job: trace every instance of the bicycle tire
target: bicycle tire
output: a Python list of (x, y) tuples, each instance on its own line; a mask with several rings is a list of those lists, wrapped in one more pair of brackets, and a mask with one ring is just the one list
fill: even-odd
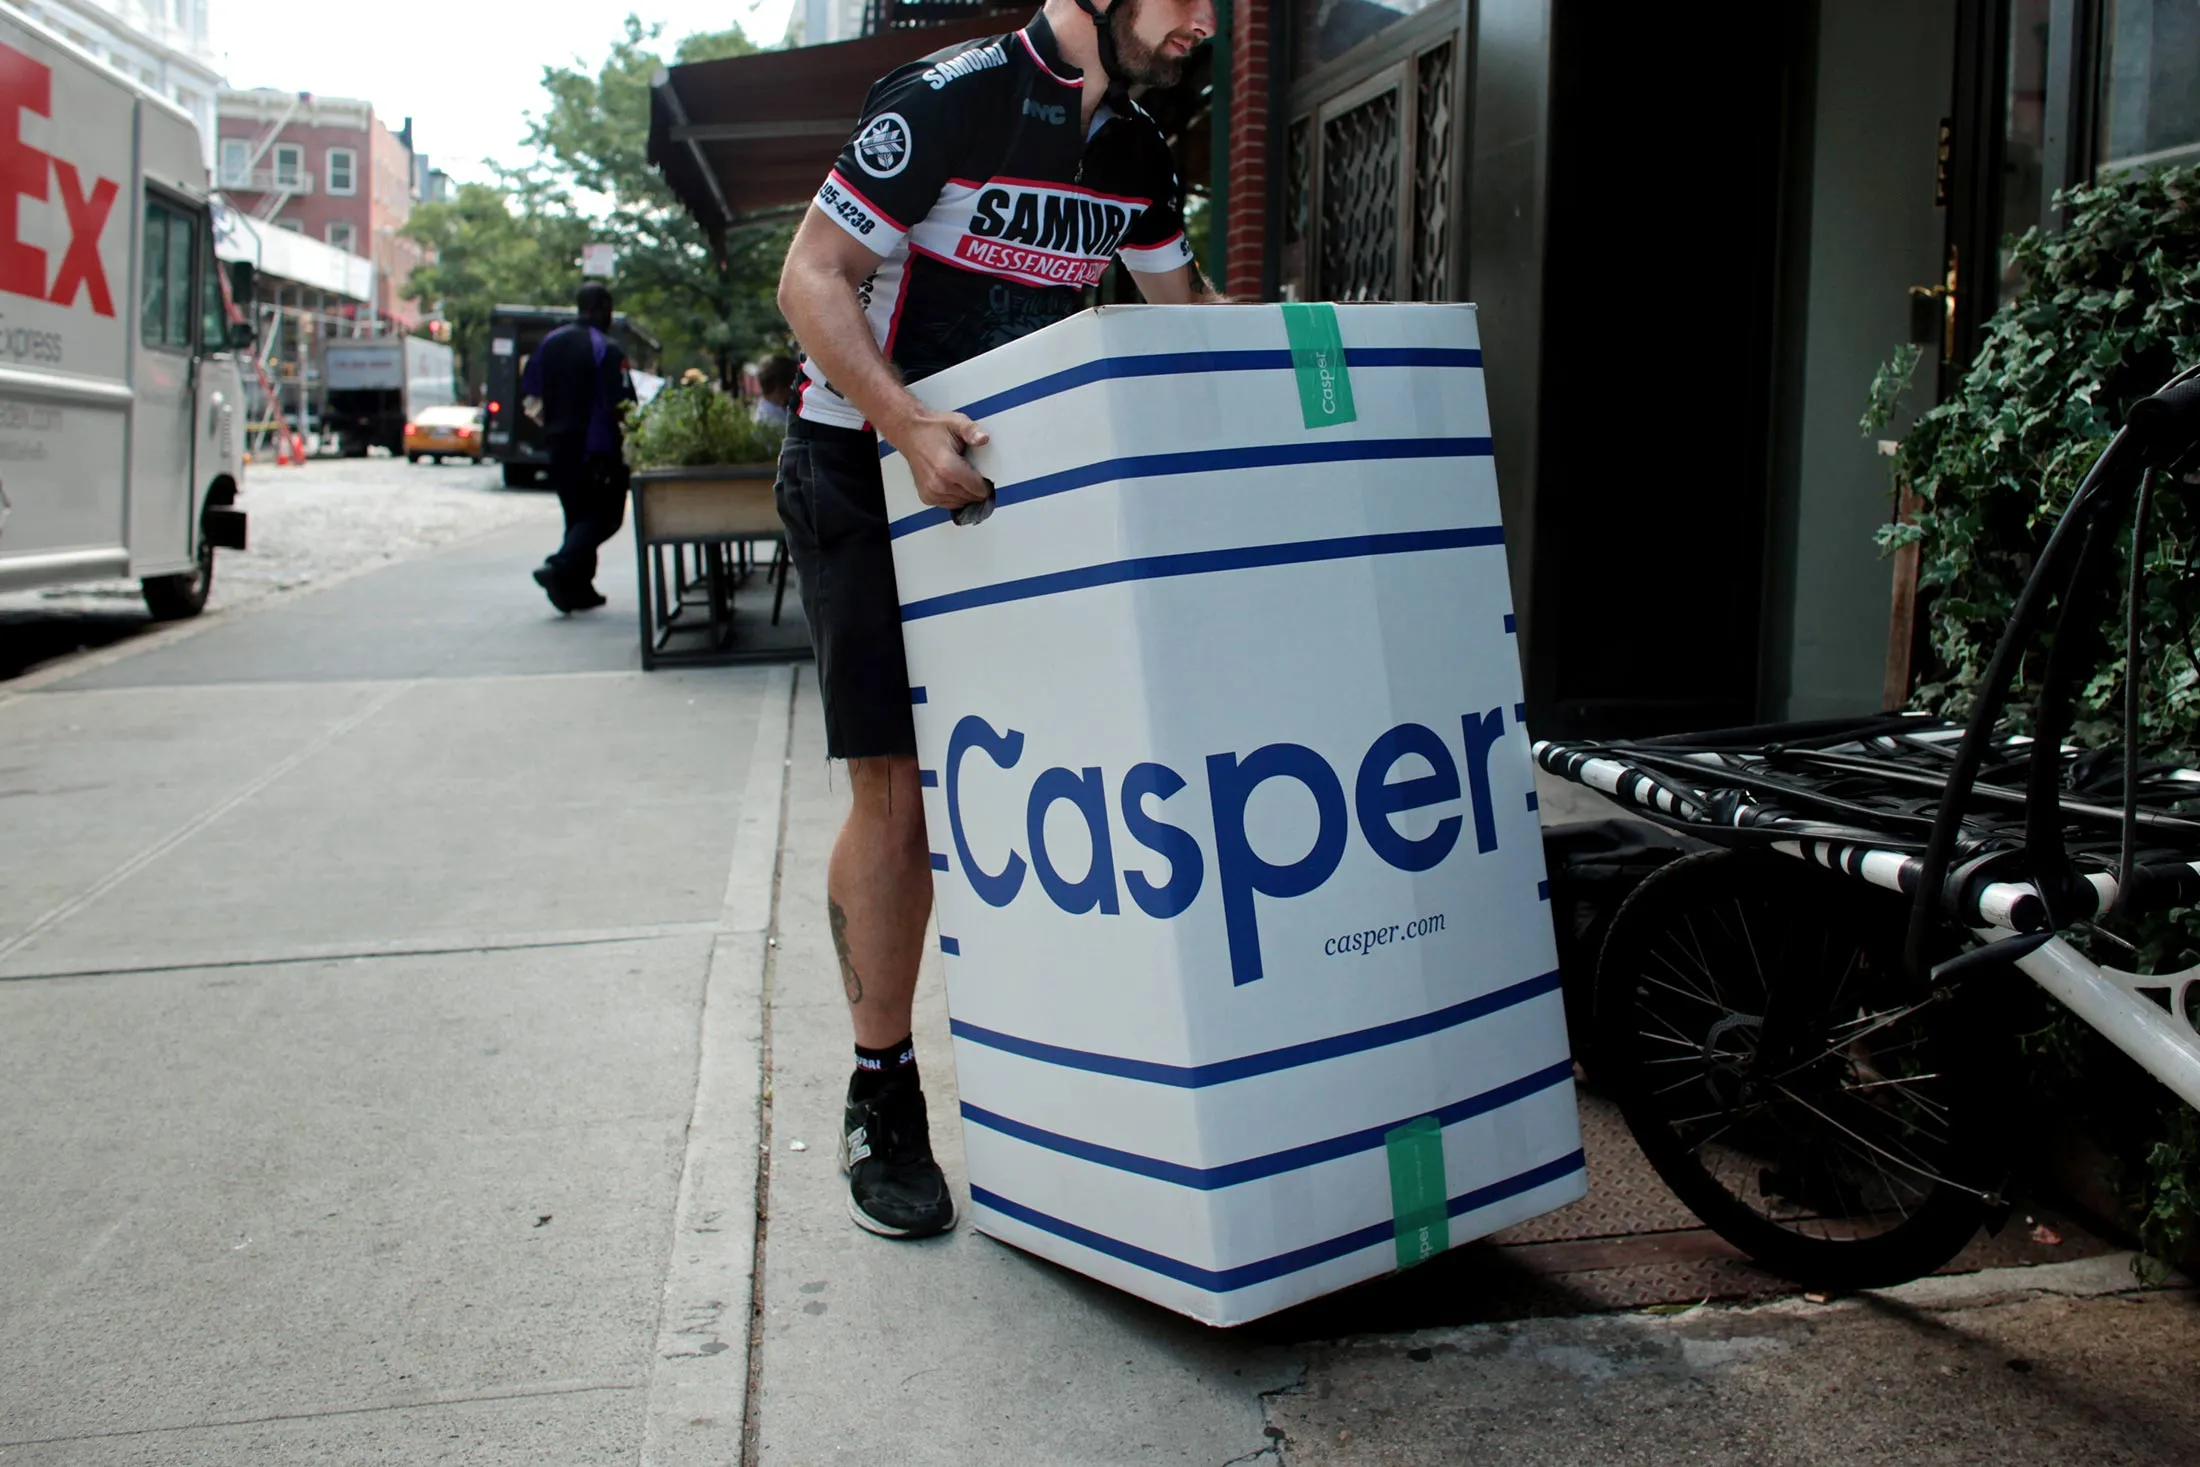
[(1616, 912), (1597, 963), (1595, 1031), (1611, 1089), (1634, 1136), (1660, 1176), (1706, 1225), (1770, 1270), (1807, 1286), (1844, 1290), (1894, 1285), (1933, 1271), (1957, 1255), (1991, 1213), (2001, 1182), (1989, 1029), (1973, 1001), (1908, 979), (1901, 964), (1904, 904), (1899, 898), (1784, 855), (1719, 850), (1688, 856), (1646, 879)]

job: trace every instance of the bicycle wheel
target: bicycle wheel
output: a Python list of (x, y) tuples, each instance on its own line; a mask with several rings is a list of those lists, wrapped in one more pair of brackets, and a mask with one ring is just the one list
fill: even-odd
[(1905, 904), (1898, 898), (1783, 855), (1716, 851), (1683, 858), (1645, 881), (1615, 914), (1596, 973), (1598, 1041), (1629, 1127), (1660, 1175), (1705, 1224), (1772, 1270), (1806, 1284), (1841, 1289), (1882, 1286), (1921, 1276), (1951, 1259), (1977, 1231), (2001, 1182), (1990, 1141), (1992, 1097), (1982, 1032), (1954, 998), (1906, 977), (1901, 961)]

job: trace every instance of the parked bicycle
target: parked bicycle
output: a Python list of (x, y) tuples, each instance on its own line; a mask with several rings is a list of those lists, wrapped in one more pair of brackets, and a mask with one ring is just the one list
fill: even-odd
[[(2200, 469), (2200, 367), (2140, 402), (2080, 485), (2019, 596), (1964, 729), (1921, 716), (1887, 715), (1607, 743), (1538, 743), (1538, 763), (1713, 847), (1664, 866), (1634, 890), (1613, 918), (1597, 960), (1589, 1053), (1653, 1166), (1706, 1224), (1768, 1267), (1805, 1283), (1846, 1289), (1896, 1283), (1939, 1268), (2008, 1207), (2006, 983), (2021, 971), (2191, 1105), (2200, 1108), (2200, 967), (2156, 975), (2121, 971), (2092, 955), (2125, 943), (2101, 923), (2200, 902), (2200, 770), (2144, 761), (2137, 743), (2140, 640), (2136, 594), (2126, 610), (2130, 661), (2120, 746), (2085, 751), (2068, 745), (2076, 691), (2094, 672), (2085, 631), (2112, 603), (2118, 533), (2129, 519), (2135, 593), (2154, 495)], [(2029, 736), (2002, 731), (2002, 715), (2021, 660), (2034, 650), (2054, 609)]]

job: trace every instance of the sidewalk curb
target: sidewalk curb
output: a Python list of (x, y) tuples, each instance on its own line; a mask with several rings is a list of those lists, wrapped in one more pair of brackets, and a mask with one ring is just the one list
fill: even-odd
[(1915, 1313), (1948, 1313), (2043, 1297), (2084, 1299), (2180, 1290), (2192, 1285), (2174, 1273), (2157, 1282), (2144, 1281), (2132, 1271), (2137, 1254), (2126, 1251), (2061, 1262), (2003, 1267), (1962, 1274), (1934, 1275), (1893, 1287), (1828, 1297), (1797, 1294), (1755, 1303), (1709, 1302), (1673, 1311), (1664, 1308), (1547, 1316), (1521, 1321), (1497, 1321), (1392, 1333), (1346, 1336), (1312, 1343), (1333, 1350), (1393, 1351), (1409, 1346), (1460, 1345), (1527, 1326), (1551, 1328), (1577, 1324), (1627, 1325), (1656, 1330), (1708, 1320), (1821, 1316), (1833, 1311), (1892, 1306)]
[(639, 1459), (643, 1467), (720, 1467), (740, 1459), (748, 1399), (752, 1305), (755, 1284), (764, 1044), (764, 990), (771, 949), (776, 880), (784, 819), (795, 677), (792, 667), (774, 667), (760, 715), (702, 1007), (696, 1088), (670, 1245), (656, 1341), (649, 1368), (646, 1417)]

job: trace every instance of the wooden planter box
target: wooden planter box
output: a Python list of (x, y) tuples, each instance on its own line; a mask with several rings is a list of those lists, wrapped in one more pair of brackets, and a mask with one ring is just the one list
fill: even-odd
[[(773, 622), (780, 620), (787, 574), (783, 527), (774, 495), (776, 464), (758, 464), (640, 469), (632, 472), (630, 491), (636, 554), (642, 661), (645, 670), (667, 663), (723, 663), (786, 658), (786, 648), (738, 647), (733, 634), (732, 602), (735, 589), (750, 571), (744, 553), (749, 542), (772, 541), (776, 548), (768, 574), (774, 589)], [(668, 646), (675, 636), (699, 634), (702, 644), (671, 651)]]
[(774, 497), (776, 464), (760, 464), (640, 469), (631, 474), (636, 538), (651, 544), (706, 543), (775, 537), (783, 532)]

